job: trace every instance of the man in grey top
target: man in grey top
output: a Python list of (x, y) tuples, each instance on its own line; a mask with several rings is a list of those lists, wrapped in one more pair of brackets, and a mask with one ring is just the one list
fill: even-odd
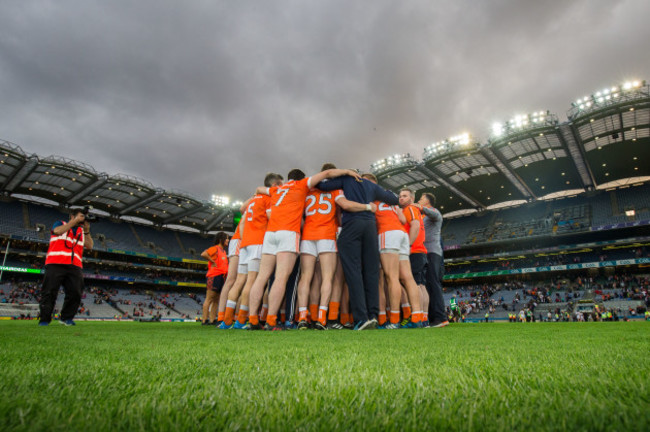
[(443, 218), (440, 212), (434, 207), (436, 200), (435, 195), (428, 193), (423, 193), (418, 203), (424, 216), (425, 238), (424, 244), (427, 250), (426, 288), (430, 298), (429, 305), (428, 314), (430, 326), (435, 327), (443, 327), (449, 324), (445, 311), (444, 300), (442, 290), (442, 283), (444, 271), (444, 265), (442, 244), (441, 237), (441, 230)]

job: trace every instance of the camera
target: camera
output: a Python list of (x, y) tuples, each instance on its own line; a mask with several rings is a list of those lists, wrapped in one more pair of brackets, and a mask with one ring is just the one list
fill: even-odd
[(93, 208), (92, 206), (85, 206), (82, 211), (85, 217), (85, 220), (89, 222), (93, 222), (97, 220), (97, 218), (94, 214), (90, 214), (90, 210), (94, 209)]

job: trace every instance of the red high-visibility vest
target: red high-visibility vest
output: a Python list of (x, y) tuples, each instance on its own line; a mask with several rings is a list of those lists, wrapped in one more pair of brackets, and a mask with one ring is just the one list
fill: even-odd
[(84, 239), (83, 227), (77, 227), (69, 230), (65, 233), (57, 237), (52, 230), (49, 247), (46, 257), (45, 265), (52, 264), (57, 264), (74, 265), (82, 269), (82, 262)]

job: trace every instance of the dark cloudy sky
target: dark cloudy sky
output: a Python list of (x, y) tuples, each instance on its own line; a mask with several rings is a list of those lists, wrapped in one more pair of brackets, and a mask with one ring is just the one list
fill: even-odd
[(564, 121), (572, 100), (632, 78), (650, 79), (650, 1), (642, 0), (479, 1), (475, 0), (256, 1), (170, 0), (50, 1), (6, 0), (0, 1), (0, 137), (42, 157), (53, 154), (88, 163), (100, 172), (137, 176), (165, 189), (183, 190), (205, 200), (213, 193), (244, 199), (270, 170), (285, 173), (294, 166), (312, 174), (325, 162), (367, 170), (372, 162), (394, 153), (408, 152), (420, 159), (425, 145), (465, 131), (485, 140), (493, 122), (507, 120), (515, 114), (550, 109)]

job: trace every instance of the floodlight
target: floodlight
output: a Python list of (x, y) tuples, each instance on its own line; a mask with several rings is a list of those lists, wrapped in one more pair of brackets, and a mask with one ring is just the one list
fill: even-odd
[(230, 202), (230, 198), (226, 196), (224, 196), (212, 195), (211, 200), (215, 205), (222, 206), (227, 206)]
[(394, 168), (412, 163), (414, 162), (409, 153), (404, 154), (398, 154), (392, 155), (384, 159), (378, 161), (371, 165), (371, 171), (376, 172), (381, 171), (387, 168), (387, 167)]
[(627, 81), (619, 85), (606, 88), (593, 93), (590, 97), (581, 98), (571, 105), (575, 108), (571, 111), (576, 111), (573, 115), (577, 114), (581, 111), (592, 107), (593, 104), (608, 104), (617, 101), (627, 93), (630, 97), (636, 97), (636, 93), (629, 93), (646, 85), (645, 81), (634, 80), (632, 81)]

